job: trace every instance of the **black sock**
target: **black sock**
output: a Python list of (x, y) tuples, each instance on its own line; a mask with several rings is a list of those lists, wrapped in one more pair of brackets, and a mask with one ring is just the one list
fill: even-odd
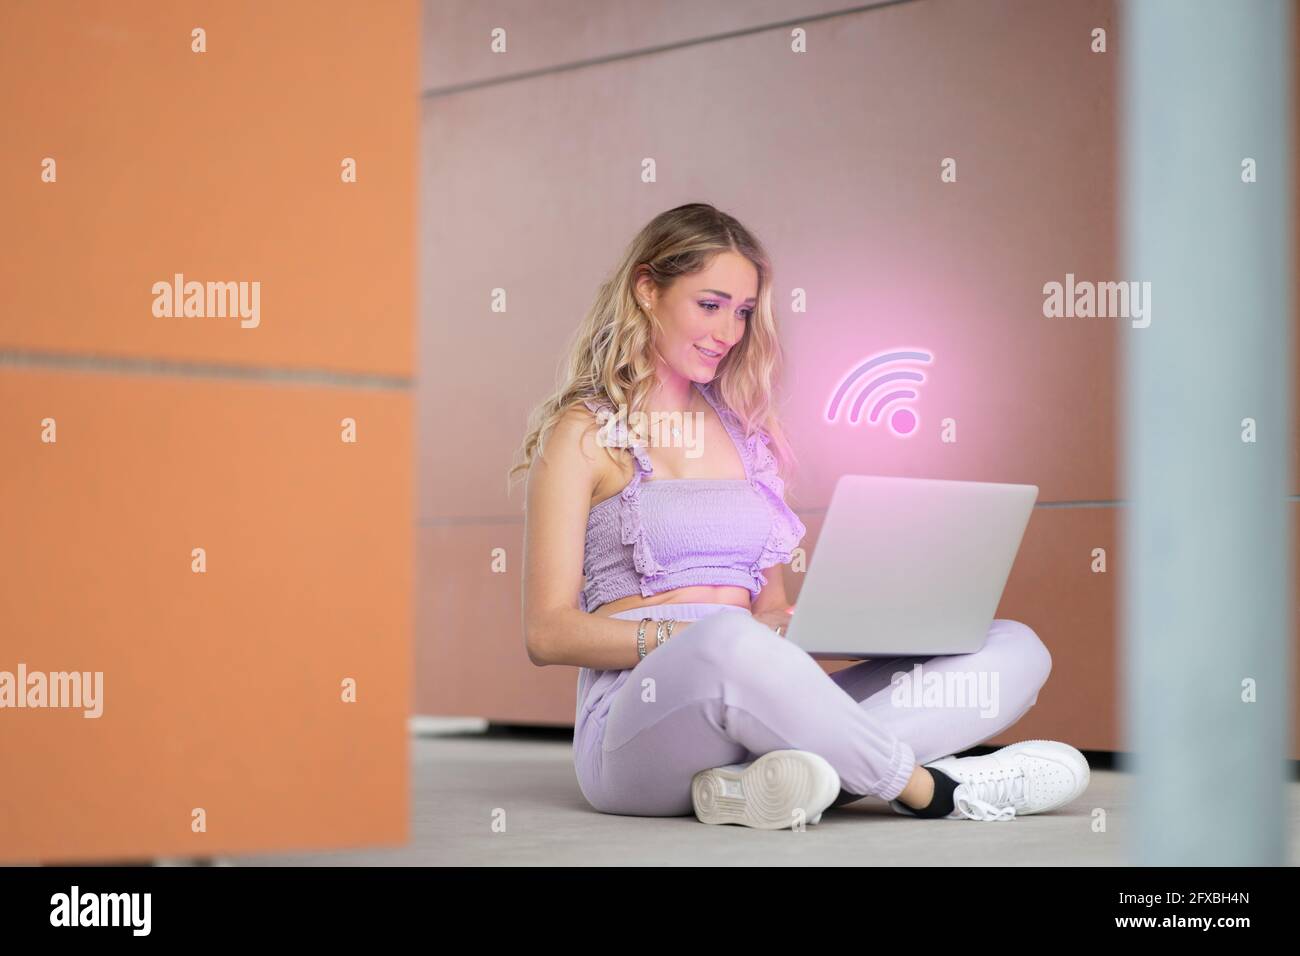
[(839, 794), (830, 806), (837, 807), (863, 799), (864, 795), (851, 792), (841, 787)]
[(930, 773), (934, 781), (934, 792), (930, 803), (924, 808), (909, 808), (915, 815), (926, 818), (938, 818), (948, 816), (954, 809), (953, 794), (958, 782), (944, 773), (926, 765), (925, 770)]

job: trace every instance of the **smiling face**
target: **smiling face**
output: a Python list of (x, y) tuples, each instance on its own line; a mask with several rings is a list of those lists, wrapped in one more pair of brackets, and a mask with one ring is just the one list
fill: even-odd
[(666, 292), (659, 292), (648, 277), (638, 282), (638, 299), (647, 304), (662, 327), (655, 344), (659, 358), (673, 372), (689, 380), (703, 383), (712, 382), (725, 355), (740, 342), (756, 308), (759, 280), (757, 268), (747, 259), (731, 250), (715, 256), (709, 265), (699, 272), (678, 278)]

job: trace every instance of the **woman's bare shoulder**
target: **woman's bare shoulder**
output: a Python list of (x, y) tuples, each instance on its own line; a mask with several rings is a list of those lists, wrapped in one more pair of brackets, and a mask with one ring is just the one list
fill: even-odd
[(600, 432), (605, 420), (586, 403), (579, 401), (560, 415), (546, 444), (548, 461), (554, 461), (559, 469), (573, 475), (580, 473), (585, 476), (593, 505), (621, 488), (630, 477), (631, 465), (609, 449), (600, 439)]
[(599, 421), (596, 414), (582, 403), (578, 402), (561, 412), (544, 438), (542, 459), (547, 466), (572, 473), (576, 469), (587, 471), (595, 478), (603, 471), (601, 458), (605, 456), (598, 440)]

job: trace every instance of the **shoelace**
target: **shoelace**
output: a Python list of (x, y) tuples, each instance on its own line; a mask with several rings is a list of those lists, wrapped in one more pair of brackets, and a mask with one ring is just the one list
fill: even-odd
[(1008, 768), (992, 771), (992, 775), (960, 784), (954, 791), (954, 806), (964, 815), (973, 820), (988, 821), (1006, 821), (1016, 817), (1015, 803), (1028, 801), (1028, 779), (1020, 768)]

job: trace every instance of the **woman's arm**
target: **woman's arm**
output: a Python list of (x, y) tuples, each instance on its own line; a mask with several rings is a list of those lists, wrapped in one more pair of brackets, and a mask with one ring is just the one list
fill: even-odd
[[(764, 568), (765, 583), (751, 604), (751, 614), (767, 626), (779, 630), (783, 636), (787, 631), (794, 605), (788, 599), (785, 587), (784, 568), (789, 561)], [(776, 458), (766, 450), (770, 437), (763, 431), (763, 454), (759, 458), (760, 480), (773, 495), (780, 495), (785, 512), (781, 517), (782, 523), (790, 525), (789, 534), (793, 536), (791, 552), (806, 533), (806, 529), (790, 509), (784, 495), (784, 482), (780, 480)]]
[(789, 610), (791, 606), (786, 593), (783, 570), (784, 565), (775, 565), (765, 570), (766, 584), (754, 599), (751, 605), (751, 614), (768, 626), (774, 629), (780, 625), (782, 636), (788, 629), (788, 624), (791, 616)]
[[(578, 595), (582, 587), (586, 527), (593, 493), (601, 476), (601, 466), (609, 457), (595, 439), (595, 429), (587, 427), (595, 417), (581, 409), (570, 410), (545, 438), (545, 456), (536, 456), (528, 471), (525, 512), (523, 590), (523, 625), (528, 658), (537, 666), (557, 664), (604, 669), (627, 669), (639, 663), (636, 638), (639, 622), (594, 615), (578, 609)], [(655, 649), (655, 625), (646, 627), (646, 652)], [(675, 624), (675, 636), (688, 622)]]

